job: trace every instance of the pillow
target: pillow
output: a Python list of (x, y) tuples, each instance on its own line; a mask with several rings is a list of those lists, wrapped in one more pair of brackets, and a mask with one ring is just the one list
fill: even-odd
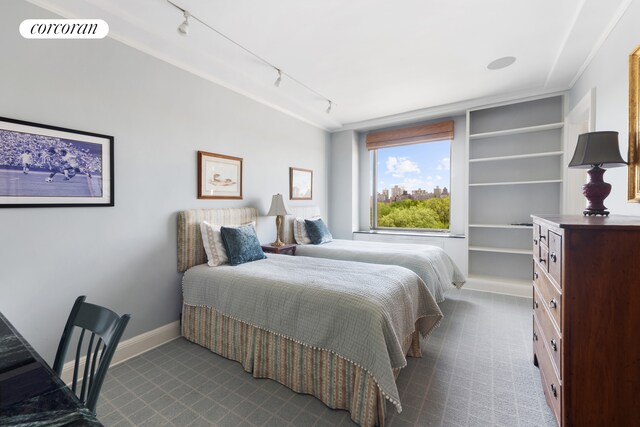
[(306, 244), (310, 244), (311, 242), (307, 232), (305, 221), (303, 218), (295, 218), (293, 224), (294, 238), (297, 244), (303, 245)]
[[(220, 231), (221, 225), (213, 225), (206, 221), (201, 221), (200, 228), (202, 236), (203, 244), (208, 260), (207, 264), (212, 267), (221, 265), (228, 264), (228, 259), (226, 250), (222, 241), (222, 237)], [(249, 223), (255, 228), (256, 222), (254, 221)], [(231, 227), (238, 227), (236, 226), (228, 226)]]
[(266, 258), (256, 234), (254, 226), (250, 224), (238, 227), (228, 227), (222, 226), (220, 230), (223, 244), (226, 250), (227, 256), (230, 264), (235, 266), (244, 263)]
[(317, 218), (319, 219), (305, 220), (306, 230), (311, 241), (314, 245), (330, 242), (332, 241), (332, 236), (328, 229), (326, 225), (321, 218)]
[(220, 230), (221, 226), (211, 224), (203, 220), (200, 226), (202, 236), (203, 244), (208, 260), (207, 264), (210, 266), (217, 266), (228, 263), (228, 258), (222, 240)]

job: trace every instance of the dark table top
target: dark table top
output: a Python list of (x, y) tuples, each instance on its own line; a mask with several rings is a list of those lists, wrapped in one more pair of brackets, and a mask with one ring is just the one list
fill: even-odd
[(49, 425), (62, 426), (101, 426), (97, 419), (78, 399), (4, 316), (0, 312), (0, 426), (45, 426)]

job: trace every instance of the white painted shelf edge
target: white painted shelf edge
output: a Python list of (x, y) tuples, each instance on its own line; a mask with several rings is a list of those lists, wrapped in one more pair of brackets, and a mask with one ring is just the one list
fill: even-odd
[(553, 123), (541, 125), (518, 128), (508, 129), (504, 130), (472, 134), (468, 135), (470, 140), (477, 139), (482, 139), (494, 137), (512, 135), (528, 133), (562, 128), (565, 125), (562, 121), (557, 123)]
[(557, 183), (561, 183), (562, 181), (560, 178), (555, 180), (545, 180), (523, 181), (500, 182), (478, 183), (470, 183), (468, 187), (481, 186), (485, 186), (508, 185), (515, 185), (536, 184)]
[(493, 283), (506, 284), (515, 284), (525, 286), (532, 286), (532, 281), (528, 280), (524, 280), (513, 278), (507, 278), (496, 276), (488, 276), (472, 274), (469, 274), (468, 279), (473, 280)]
[(471, 159), (470, 158), (469, 163), (487, 162), (494, 161), (500, 161), (521, 159), (534, 158), (548, 157), (557, 156), (561, 156), (564, 154), (563, 151), (555, 151), (551, 152), (545, 152), (528, 154), (516, 155), (502, 156)]
[(527, 255), (532, 256), (534, 251), (530, 250), (522, 249), (509, 248), (495, 247), (473, 246), (469, 246), (468, 250), (473, 251), (492, 252), (501, 253), (516, 254), (523, 255)]
[(471, 228), (486, 228), (509, 229), (531, 229), (534, 227), (531, 225), (523, 225), (501, 224), (469, 224), (470, 229)]

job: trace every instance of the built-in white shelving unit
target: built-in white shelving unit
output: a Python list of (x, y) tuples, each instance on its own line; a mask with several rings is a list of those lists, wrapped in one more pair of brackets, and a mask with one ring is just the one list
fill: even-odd
[(505, 161), (519, 159), (530, 158), (545, 157), (549, 157), (562, 156), (564, 152), (560, 151), (554, 151), (552, 152), (547, 152), (517, 155), (504, 156), (484, 158), (470, 159), (470, 163), (484, 162), (491, 161)]
[(494, 182), (475, 183), (471, 183), (468, 185), (472, 187), (475, 186), (487, 186), (510, 185), (520, 185), (539, 184), (559, 182), (563, 180), (559, 179), (557, 180), (542, 180), (520, 181)]
[(491, 247), (473, 246), (469, 246), (469, 251), (493, 252), (498, 253), (504, 253), (529, 255), (532, 256), (532, 250), (517, 249), (511, 248)]
[(510, 293), (509, 288), (518, 287), (513, 293), (526, 294), (531, 285), (532, 264), (532, 237), (531, 214), (550, 214), (559, 213), (562, 194), (564, 152), (563, 147), (564, 108), (562, 95), (548, 97), (475, 109), (467, 112), (468, 136), (468, 242), (469, 282), (485, 283)]
[(469, 224), (470, 229), (471, 228), (492, 228), (515, 229), (533, 229), (532, 225), (528, 225), (506, 224)]

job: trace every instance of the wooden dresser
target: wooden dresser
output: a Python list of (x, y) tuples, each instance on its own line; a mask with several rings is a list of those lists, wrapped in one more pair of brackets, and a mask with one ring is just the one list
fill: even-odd
[(561, 426), (640, 426), (640, 217), (623, 216), (593, 217), (555, 215), (557, 216), (533, 216), (533, 342), (534, 362), (540, 369), (545, 397)]

